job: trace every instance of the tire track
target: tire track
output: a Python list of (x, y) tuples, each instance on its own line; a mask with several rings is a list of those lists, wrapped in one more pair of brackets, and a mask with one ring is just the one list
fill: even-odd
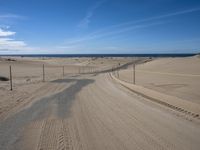
[(45, 121), (42, 127), (42, 129), (39, 142), (38, 144), (38, 148), (36, 149), (41, 150), (46, 150), (44, 149), (55, 150), (57, 145), (57, 144), (56, 140), (58, 135), (56, 135), (56, 132), (57, 128), (56, 123), (55, 125), (56, 120), (49, 120)]
[(61, 120), (54, 119), (50, 119), (45, 121), (44, 122), (42, 126), (42, 130), (40, 136), (39, 142), (37, 148), (37, 150), (71, 150), (73, 149), (71, 140), (69, 132), (68, 124), (65, 121)]
[(61, 123), (61, 127), (59, 133), (58, 139), (57, 150), (71, 150), (73, 149), (70, 135), (69, 128), (67, 122), (62, 120)]
[[(149, 100), (156, 103), (167, 107), (178, 112), (180, 112), (186, 115), (191, 117), (191, 118), (200, 120), (200, 115), (197, 113), (191, 112), (193, 111), (186, 110), (186, 109), (179, 106), (176, 106), (172, 104), (170, 104), (167, 102), (161, 101), (161, 100), (148, 95), (143, 93), (143, 92), (136, 90), (135, 90), (128, 86), (120, 82), (119, 83), (120, 85), (137, 94), (147, 99), (148, 100)], [(117, 79), (113, 76), (114, 75), (109, 74), (110, 78), (114, 80), (118, 80), (123, 82), (131, 84), (128, 82), (123, 80)]]

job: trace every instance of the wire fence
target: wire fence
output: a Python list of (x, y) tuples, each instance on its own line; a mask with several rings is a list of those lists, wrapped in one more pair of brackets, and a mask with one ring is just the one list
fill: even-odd
[(113, 75), (120, 80), (126, 82), (140, 86), (157, 91), (163, 93), (177, 97), (184, 99), (187, 99), (196, 103), (199, 103), (199, 99), (200, 95), (199, 92), (200, 82), (198, 82), (200, 78), (200, 75), (198, 69), (193, 72), (185, 70), (181, 68), (173, 68), (173, 65), (170, 69), (165, 66), (156, 68), (156, 67), (152, 68), (148, 68), (143, 64), (134, 66), (134, 64), (128, 66), (128, 68), (123, 68), (113, 71)]
[(41, 82), (52, 81), (58, 79), (60, 79), (67, 76), (71, 76), (79, 74), (87, 74), (96, 73), (108, 68), (104, 67), (102, 68), (98, 68), (93, 66), (88, 66), (68, 65), (57, 65), (41, 64), (31, 65), (33, 64), (28, 65), (20, 64), (14, 64), (14, 63), (10, 65), (4, 65), (0, 67), (0, 76), (2, 77), (2, 81), (3, 81), (4, 78), (6, 82), (2, 82), (0, 82), (0, 88), (2, 88), (6, 86), (10, 86), (10, 90), (12, 90), (14, 85), (15, 86), (26, 84), (37, 83)]

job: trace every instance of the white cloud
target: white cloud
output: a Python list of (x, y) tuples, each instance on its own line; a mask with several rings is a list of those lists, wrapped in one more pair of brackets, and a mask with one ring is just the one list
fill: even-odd
[(20, 41), (14, 40), (10, 38), (0, 38), (0, 49), (10, 49), (8, 50), (16, 49), (20, 49), (26, 47), (27, 45), (24, 41)]
[[(194, 9), (189, 9), (166, 14), (158, 16), (155, 16), (143, 19), (131, 21), (126, 22), (118, 24), (113, 25), (102, 29), (100, 29), (85, 36), (78, 38), (74, 38), (70, 39), (65, 43), (68, 44), (76, 44), (82, 42), (87, 41), (98, 38), (109, 36), (113, 35), (118, 34), (132, 30), (138, 29), (141, 28), (146, 28), (152, 26), (167, 23), (163, 21), (159, 21), (159, 20), (171, 17), (176, 16), (182, 15), (195, 12), (200, 11), (200, 8), (192, 8)], [(88, 25), (88, 23), (86, 22), (90, 22), (90, 19), (91, 18), (86, 16), (85, 21), (85, 25)], [(92, 11), (91, 11), (93, 15), (93, 12), (96, 8)], [(147, 22), (152, 22), (153, 20), (153, 23), (149, 23)], [(89, 16), (89, 12), (88, 15)], [(86, 18), (90, 18), (88, 19)]]
[(81, 21), (78, 26), (79, 27), (83, 28), (88, 27), (89, 23), (91, 22), (91, 18), (93, 17), (95, 10), (99, 8), (103, 3), (107, 1), (108, 0), (102, 0), (97, 2), (91, 7), (90, 7), (85, 16)]
[(161, 21), (157, 22), (159, 21), (152, 23), (147, 23), (143, 24), (133, 25), (125, 26), (120, 28), (116, 28), (111, 30), (106, 30), (102, 32), (95, 32), (80, 38), (69, 39), (66, 43), (67, 44), (72, 45), (86, 41), (87, 41), (99, 38), (111, 36), (126, 32), (135, 30), (143, 28), (149, 28), (147, 27), (155, 26), (168, 23), (168, 22)]
[[(176, 16), (187, 14), (200, 11), (200, 8), (192, 8), (194, 9), (189, 9), (181, 11), (174, 12), (162, 15), (156, 16), (151, 17), (138, 20), (130, 21), (119, 24), (113, 25), (107, 28), (106, 29), (106, 30), (114, 28), (117, 28), (125, 26), (134, 24), (139, 23), (150, 21), (163, 19), (171, 17)], [(104, 28), (103, 30), (105, 30)]]
[(0, 29), (0, 37), (5, 37), (9, 36), (14, 35), (17, 33), (15, 32), (3, 30), (1, 27)]
[[(32, 48), (27, 46), (27, 45), (24, 41), (20, 40), (17, 40), (12, 37), (13, 36), (17, 33), (13, 31), (10, 31), (10, 26), (4, 25), (0, 25), (0, 52), (6, 51), (7, 52), (12, 52), (20, 50), (31, 50)], [(7, 24), (7, 22), (11, 22), (15, 20), (21, 19), (25, 19), (25, 17), (23, 16), (18, 15), (14, 14), (7, 13), (5, 14), (0, 14), (0, 22), (3, 24)]]
[(18, 15), (14, 14), (0, 14), (0, 20), (9, 19), (23, 19), (26, 17)]
[[(16, 34), (16, 32), (5, 30), (5, 28), (1, 28), (0, 29), (0, 51), (8, 51), (6, 52), (10, 51), (23, 50), (30, 50), (33, 48), (28, 47), (26, 43), (25, 42), (20, 40), (16, 40), (12, 38), (9, 38), (12, 36)], [(9, 27), (6, 28), (6, 29), (9, 29)]]

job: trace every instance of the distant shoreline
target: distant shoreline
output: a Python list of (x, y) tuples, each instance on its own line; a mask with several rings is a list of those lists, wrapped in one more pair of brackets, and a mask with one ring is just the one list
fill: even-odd
[(169, 54), (6, 54), (0, 55), (0, 57), (4, 56), (13, 57), (56, 57), (60, 58), (59, 57), (63, 58), (67, 57), (65, 58), (72, 57), (185, 57), (194, 56), (198, 54), (199, 53), (176, 53), (172, 54), (168, 53)]

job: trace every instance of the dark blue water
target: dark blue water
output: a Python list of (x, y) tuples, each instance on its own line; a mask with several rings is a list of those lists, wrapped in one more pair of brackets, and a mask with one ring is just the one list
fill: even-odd
[(175, 54), (171, 54), (167, 53), (169, 54), (25, 54), (9, 55), (10, 54), (6, 55), (0, 55), (1, 56), (11, 56), (28, 57), (185, 57), (197, 55), (195, 53), (191, 53)]

